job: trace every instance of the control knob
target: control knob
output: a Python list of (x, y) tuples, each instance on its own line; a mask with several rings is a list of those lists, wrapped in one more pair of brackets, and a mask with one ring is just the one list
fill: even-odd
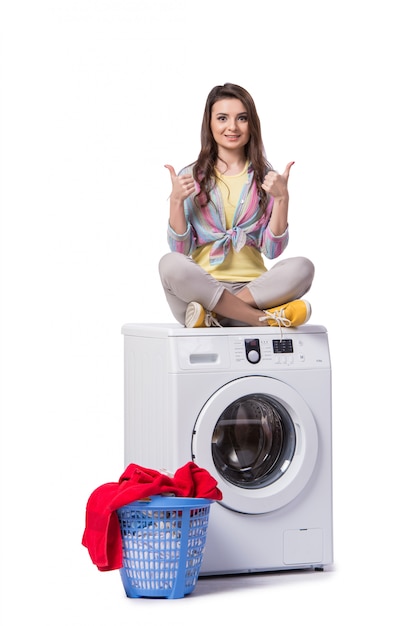
[(260, 344), (258, 339), (245, 339), (245, 347), (247, 360), (251, 363), (254, 364), (258, 363), (261, 359)]
[(249, 350), (247, 354), (247, 359), (252, 363), (257, 363), (260, 359), (260, 353), (255, 350)]

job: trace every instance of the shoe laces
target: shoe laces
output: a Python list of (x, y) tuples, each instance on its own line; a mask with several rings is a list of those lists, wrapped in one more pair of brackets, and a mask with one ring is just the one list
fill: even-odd
[(263, 312), (267, 315), (260, 318), (260, 322), (268, 319), (272, 319), (277, 322), (277, 325), (281, 327), (291, 327), (291, 321), (285, 317), (284, 312), (284, 308), (272, 312), (267, 310)]
[(265, 310), (264, 312), (266, 315), (259, 318), (261, 322), (268, 319), (273, 319), (277, 324), (280, 329), (280, 340), (283, 340), (283, 327), (291, 327), (291, 321), (285, 317), (284, 312), (284, 308), (273, 311)]
[(222, 327), (221, 325), (216, 318), (211, 312), (206, 310), (205, 313), (205, 326), (208, 327), (215, 326)]

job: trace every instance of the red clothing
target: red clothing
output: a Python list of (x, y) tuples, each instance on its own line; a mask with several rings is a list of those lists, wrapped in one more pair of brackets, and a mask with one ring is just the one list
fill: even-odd
[(89, 497), (86, 508), (86, 521), (82, 541), (82, 545), (88, 549), (91, 559), (101, 572), (122, 568), (122, 539), (116, 510), (123, 506), (144, 498), (154, 495), (169, 493), (179, 497), (188, 497), (205, 498), (213, 500), (222, 500), (222, 492), (218, 489), (216, 480), (204, 469), (199, 467), (192, 462), (188, 462), (171, 477), (154, 470), (131, 464), (125, 469), (118, 482), (107, 483), (97, 488)]

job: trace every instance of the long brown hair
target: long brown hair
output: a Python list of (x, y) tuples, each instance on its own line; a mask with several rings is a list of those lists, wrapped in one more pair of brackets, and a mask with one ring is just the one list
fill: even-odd
[(215, 184), (215, 167), (218, 156), (218, 149), (211, 130), (211, 115), (213, 105), (218, 101), (224, 99), (237, 99), (241, 101), (247, 111), (250, 134), (250, 138), (245, 148), (245, 156), (251, 163), (254, 170), (254, 178), (260, 198), (260, 205), (264, 209), (267, 203), (267, 194), (261, 187), (267, 171), (272, 168), (266, 157), (262, 139), (260, 122), (253, 98), (243, 87), (230, 83), (215, 87), (210, 91), (206, 101), (201, 128), (201, 149), (193, 168), (193, 176), (199, 183), (201, 188), (200, 201), (206, 203), (210, 190)]

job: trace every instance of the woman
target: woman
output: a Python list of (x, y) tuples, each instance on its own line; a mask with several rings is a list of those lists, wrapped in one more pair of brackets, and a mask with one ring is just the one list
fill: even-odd
[(300, 257), (282, 260), (267, 271), (261, 255), (271, 260), (281, 255), (288, 243), (288, 179), (293, 162), (288, 164), (282, 174), (275, 172), (265, 157), (259, 118), (251, 95), (242, 87), (229, 83), (213, 88), (207, 98), (201, 129), (201, 151), (196, 161), (177, 174), (171, 165), (164, 166), (170, 171), (172, 186), (168, 231), (168, 240), (171, 251), (160, 260), (159, 270), (166, 298), (176, 320), (187, 327), (202, 327), (215, 325), (264, 326), (269, 325), (296, 326), (308, 322), (311, 312), (309, 302), (300, 299), (310, 288), (314, 275), (314, 267), (310, 260)]

